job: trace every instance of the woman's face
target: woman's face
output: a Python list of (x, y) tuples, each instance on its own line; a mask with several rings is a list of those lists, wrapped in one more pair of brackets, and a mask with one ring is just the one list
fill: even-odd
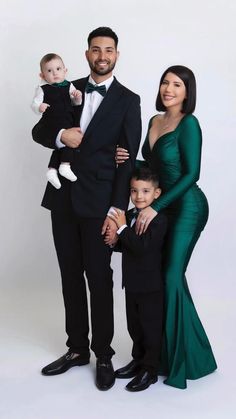
[(181, 111), (183, 103), (183, 102), (186, 97), (186, 88), (183, 81), (176, 75), (170, 72), (165, 75), (165, 76), (161, 84), (160, 89), (160, 94), (163, 105), (165, 106), (167, 110), (173, 107), (179, 108)]

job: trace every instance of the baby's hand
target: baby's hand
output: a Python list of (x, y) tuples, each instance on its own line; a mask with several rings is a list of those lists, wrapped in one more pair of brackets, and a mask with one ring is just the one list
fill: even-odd
[(74, 90), (70, 93), (72, 98), (77, 102), (75, 103), (81, 104), (82, 100), (82, 95), (81, 91), (74, 89), (76, 90)]
[(42, 103), (39, 107), (39, 111), (40, 113), (44, 113), (47, 109), (49, 106), (50, 108), (50, 105), (46, 103)]

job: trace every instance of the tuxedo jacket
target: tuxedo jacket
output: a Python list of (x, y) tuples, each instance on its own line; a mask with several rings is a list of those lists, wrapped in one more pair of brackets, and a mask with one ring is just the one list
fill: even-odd
[(157, 214), (155, 218), (150, 223), (145, 233), (138, 235), (135, 232), (135, 224), (131, 227), (129, 226), (132, 218), (133, 218), (133, 209), (127, 212), (127, 227), (123, 230), (119, 236), (119, 240), (114, 250), (122, 252), (122, 284), (128, 292), (152, 292), (160, 290), (163, 286), (162, 269), (162, 248), (164, 239), (167, 229), (167, 219), (165, 215), (161, 213)]
[[(107, 93), (92, 119), (86, 130), (81, 144), (76, 150), (74, 160), (72, 164), (72, 170), (79, 179), (75, 182), (71, 182), (61, 176), (60, 180), (63, 186), (58, 191), (48, 182), (42, 203), (43, 206), (53, 211), (66, 211), (72, 205), (76, 214), (82, 217), (105, 217), (108, 209), (111, 205), (126, 210), (129, 202), (129, 188), (130, 176), (133, 169), (141, 138), (141, 122), (140, 97), (122, 85), (114, 78), (112, 83)], [(41, 119), (33, 129), (32, 134), (35, 141), (46, 147), (55, 148), (55, 140), (60, 128), (48, 130)], [(74, 107), (74, 126), (79, 126), (84, 102), (84, 92), (89, 77), (73, 81), (75, 88), (81, 91), (83, 96), (83, 102), (81, 106)], [(116, 167), (115, 156), (117, 144), (129, 150), (130, 158), (124, 163)]]

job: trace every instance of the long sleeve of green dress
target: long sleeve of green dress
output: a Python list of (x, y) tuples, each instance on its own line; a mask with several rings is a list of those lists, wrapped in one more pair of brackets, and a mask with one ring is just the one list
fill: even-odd
[[(202, 140), (202, 136), (200, 127), (196, 118), (191, 115), (184, 118), (177, 129), (177, 140), (179, 155), (179, 164), (178, 166), (174, 160), (172, 170), (176, 172), (178, 170), (178, 177), (168, 190), (164, 189), (162, 195), (152, 204), (152, 208), (159, 211), (167, 207), (182, 196), (198, 181), (200, 173), (201, 152)], [(164, 138), (162, 136), (159, 140), (163, 142)]]

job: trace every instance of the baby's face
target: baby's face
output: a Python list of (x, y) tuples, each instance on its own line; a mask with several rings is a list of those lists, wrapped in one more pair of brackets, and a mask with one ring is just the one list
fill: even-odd
[(48, 62), (43, 65), (42, 70), (40, 74), (41, 78), (43, 79), (50, 84), (63, 82), (65, 80), (65, 76), (67, 71), (61, 59), (55, 58)]

